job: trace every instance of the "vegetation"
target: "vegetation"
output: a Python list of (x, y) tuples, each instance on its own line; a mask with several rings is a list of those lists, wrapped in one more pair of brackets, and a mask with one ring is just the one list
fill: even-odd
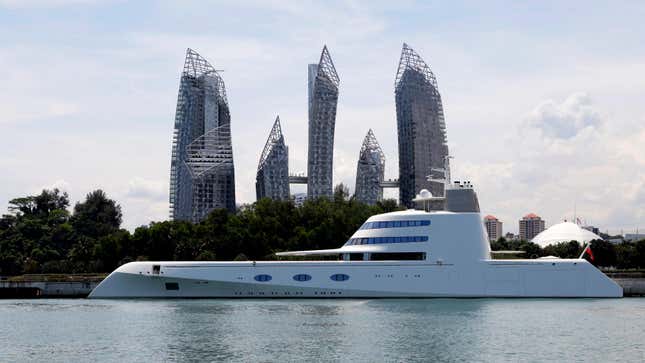
[(241, 207), (235, 215), (223, 210), (215, 210), (201, 223), (178, 221), (154, 222), (136, 229), (133, 233), (121, 228), (122, 215), (120, 206), (100, 189), (88, 194), (84, 201), (75, 205), (71, 214), (68, 210), (70, 204), (68, 195), (57, 190), (45, 190), (39, 195), (10, 200), (9, 213), (0, 217), (0, 275), (16, 275), (26, 273), (74, 273), (109, 272), (124, 263), (135, 260), (221, 260), (272, 259), (274, 251), (334, 248), (347, 239), (371, 215), (397, 210), (395, 200), (386, 200), (374, 206), (365, 205), (349, 198), (347, 190), (342, 184), (337, 186), (332, 200), (322, 198), (306, 202), (299, 208), (290, 201), (274, 201), (266, 199)]
[[(76, 204), (70, 213), (69, 195), (58, 190), (44, 190), (38, 195), (12, 199), (9, 204), (9, 213), (0, 217), (0, 275), (13, 275), (43, 273), (94, 273), (109, 272), (124, 263), (135, 260), (224, 260), (273, 259), (275, 251), (335, 248), (344, 241), (371, 215), (397, 210), (395, 200), (386, 200), (374, 206), (362, 204), (349, 197), (347, 189), (341, 184), (335, 188), (334, 197), (330, 200), (324, 198), (305, 202), (303, 206), (297, 207), (290, 201), (275, 201), (264, 199), (250, 205), (243, 206), (234, 214), (221, 210), (215, 210), (201, 223), (178, 221), (155, 222), (135, 229), (133, 233), (121, 228), (122, 214), (120, 206), (100, 190), (89, 193), (83, 201)], [(591, 246), (597, 265), (621, 268), (645, 268), (645, 241), (615, 245), (604, 241), (593, 241)], [(567, 258), (579, 257), (583, 246), (574, 241), (544, 248), (526, 241), (507, 241), (503, 238), (490, 244), (493, 250), (521, 250), (526, 252), (525, 256), (531, 258), (550, 255)]]

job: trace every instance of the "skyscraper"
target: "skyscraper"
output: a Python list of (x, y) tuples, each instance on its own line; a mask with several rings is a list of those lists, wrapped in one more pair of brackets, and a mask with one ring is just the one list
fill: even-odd
[(541, 232), (545, 230), (545, 221), (543, 220), (537, 215), (533, 213), (529, 213), (522, 218), (519, 222), (519, 234), (521, 240), (530, 241)]
[(275, 121), (262, 152), (258, 166), (256, 177), (256, 196), (258, 200), (262, 198), (266, 197), (276, 200), (288, 200), (290, 195), (289, 186), (288, 163), (288, 148), (285, 144), (284, 138), (281, 129), (279, 115)]
[(170, 195), (170, 217), (175, 220), (201, 221), (215, 208), (225, 208), (231, 211), (235, 211), (235, 190), (230, 118), (230, 114), (223, 80), (214, 68), (196, 52), (189, 48), (187, 51), (179, 88), (174, 129), (171, 162)]
[(428, 176), (435, 179), (447, 179), (449, 173), (448, 150), (443, 109), (436, 79), (429, 67), (414, 50), (404, 42), (395, 82), (395, 96), (397, 119), (399, 158), (399, 192), (400, 204), (409, 207), (414, 207), (412, 200), (421, 189), (427, 189), (435, 196), (444, 196), (444, 183), (433, 181), (428, 181)]
[(372, 130), (370, 129), (364, 139), (359, 155), (356, 178), (356, 184), (355, 195), (357, 200), (363, 203), (370, 204), (374, 204), (383, 198), (383, 190), (380, 184), (384, 178), (385, 157), (383, 152), (374, 135)]
[(310, 64), (308, 68), (308, 98), (309, 114), (308, 167), (308, 185), (307, 190), (308, 198), (331, 197), (333, 193), (332, 181), (333, 177), (333, 154), (335, 123), (339, 86), (340, 81), (326, 46), (324, 46), (318, 64)]

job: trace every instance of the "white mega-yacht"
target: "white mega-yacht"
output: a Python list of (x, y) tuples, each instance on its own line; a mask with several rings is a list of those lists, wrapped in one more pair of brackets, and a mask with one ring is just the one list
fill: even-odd
[[(528, 259), (496, 260), (491, 258), (490, 246), (482, 221), (476, 196), (470, 185), (457, 183), (446, 190), (446, 198), (434, 198), (425, 190), (417, 199), (426, 206), (423, 210), (407, 210), (372, 216), (339, 249), (300, 251), (276, 253), (280, 256), (338, 256), (338, 260), (215, 262), (131, 262), (116, 269), (91, 292), (90, 298), (343, 298), (410, 297), (623, 297), (622, 288), (584, 259)], [(442, 201), (446, 210), (432, 211), (429, 205)]]

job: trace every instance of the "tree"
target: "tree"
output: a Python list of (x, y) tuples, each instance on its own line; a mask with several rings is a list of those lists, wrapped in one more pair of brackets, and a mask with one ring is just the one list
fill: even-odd
[(333, 198), (335, 202), (344, 201), (348, 199), (349, 197), (349, 188), (342, 183), (338, 184), (334, 188)]
[[(62, 211), (66, 211), (66, 209), (69, 205), (69, 198), (66, 192), (61, 193), (59, 189), (56, 188), (52, 190), (43, 190), (40, 195), (23, 197), (12, 199), (9, 203), (9, 211), (14, 213), (19, 217), (28, 217), (42, 218), (57, 210)], [(66, 213), (59, 213), (59, 215), (63, 215)]]
[(105, 192), (99, 189), (88, 194), (85, 201), (81, 203), (77, 203), (74, 208), (74, 212), (71, 220), (76, 232), (82, 235), (96, 239), (102, 236), (105, 236), (118, 230), (122, 221), (122, 216), (121, 207), (113, 200), (108, 198)]
[(616, 254), (614, 246), (612, 243), (602, 240), (594, 240), (590, 242), (590, 247), (594, 257), (593, 261), (594, 265), (599, 266), (607, 267), (611, 266), (615, 266), (616, 262)]
[(544, 255), (551, 255), (556, 256), (562, 258), (578, 258), (582, 252), (582, 246), (576, 241), (571, 241), (567, 242), (562, 242), (546, 246), (543, 250)]
[(39, 195), (21, 197), (13, 199), (9, 202), (9, 212), (13, 214), (3, 216), (0, 220), (0, 269), (2, 273), (14, 274), (26, 272), (42, 272), (44, 264), (51, 261), (50, 265), (55, 265), (54, 261), (62, 261), (74, 242), (74, 237), (70, 230), (69, 222), (69, 213), (66, 209), (69, 205), (69, 199), (67, 194), (57, 189), (49, 190), (44, 189)]

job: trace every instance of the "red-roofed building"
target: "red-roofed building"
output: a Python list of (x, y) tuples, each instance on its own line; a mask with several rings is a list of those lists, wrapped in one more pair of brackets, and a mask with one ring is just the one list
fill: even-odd
[(502, 231), (502, 222), (495, 217), (491, 215), (487, 215), (484, 220), (485, 227), (490, 241), (495, 241), (502, 237), (503, 232)]
[(529, 241), (533, 239), (536, 235), (545, 230), (545, 221), (540, 217), (534, 213), (529, 213), (522, 218), (519, 222), (519, 232), (521, 240)]

